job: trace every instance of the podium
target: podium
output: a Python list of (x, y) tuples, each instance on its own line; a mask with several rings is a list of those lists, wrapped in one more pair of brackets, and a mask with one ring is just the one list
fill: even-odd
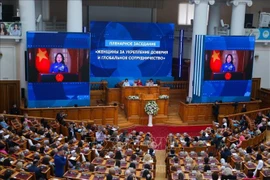
[(144, 108), (147, 102), (150, 101), (156, 101), (158, 105), (159, 109), (158, 113), (156, 116), (152, 117), (153, 123), (154, 124), (160, 123), (161, 124), (168, 120), (168, 108), (169, 100), (167, 99), (159, 99), (159, 95), (158, 93), (155, 93), (151, 94), (143, 94), (139, 95), (140, 99), (128, 99), (126, 96), (124, 103), (124, 108), (127, 119), (134, 124), (144, 125), (148, 125), (149, 115), (145, 112)]
[[(142, 103), (143, 107), (142, 105), (143, 108), (143, 110), (148, 101), (156, 101), (158, 98), (158, 94), (156, 93), (152, 94), (141, 94), (140, 97), (141, 101), (143, 101)], [(148, 115), (147, 113), (148, 117), (148, 126), (151, 127), (153, 126), (153, 115)]]
[(141, 100), (146, 101), (156, 101), (158, 98), (159, 94), (158, 93), (155, 93), (151, 94), (140, 94), (140, 96), (139, 96)]

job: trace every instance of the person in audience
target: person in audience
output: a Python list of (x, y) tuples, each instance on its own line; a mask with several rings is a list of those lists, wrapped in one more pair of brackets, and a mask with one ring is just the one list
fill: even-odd
[(0, 126), (5, 129), (11, 130), (10, 126), (7, 124), (5, 120), (3, 115), (0, 114)]
[(3, 180), (11, 180), (11, 177), (13, 173), (13, 171), (9, 169), (7, 169), (4, 174), (3, 178), (5, 179)]
[(130, 84), (128, 80), (129, 79), (125, 79), (122, 85), (124, 87), (130, 86)]
[(184, 180), (184, 175), (182, 171), (178, 172), (178, 180)]
[(223, 118), (222, 123), (222, 128), (228, 128), (228, 126), (227, 119), (225, 118)]
[(217, 172), (213, 172), (212, 175), (212, 180), (218, 180), (219, 178), (219, 174)]
[(243, 178), (242, 180), (256, 180), (256, 177), (253, 177), (253, 172), (249, 170), (247, 174), (247, 178)]
[(144, 169), (143, 171), (142, 178), (145, 178), (147, 180), (151, 180), (152, 178), (151, 171), (148, 169)]
[(153, 158), (155, 155), (155, 150), (154, 150), (152, 145), (150, 145), (150, 147), (147, 151), (147, 153), (151, 155)]
[(207, 164), (205, 164), (204, 167), (203, 171), (206, 172), (211, 170), (210, 166)]
[(246, 140), (244, 136), (242, 135), (240, 135), (239, 139), (239, 143), (237, 144), (237, 148), (241, 147), (243, 141)]
[(68, 67), (66, 66), (64, 57), (62, 53), (57, 53), (55, 57), (55, 61), (50, 67), (50, 73), (67, 73), (68, 71)]
[(89, 172), (94, 172), (95, 170), (95, 165), (91, 163), (89, 166)]
[(195, 179), (198, 180), (203, 180), (203, 176), (201, 172), (199, 171), (197, 171), (196, 174)]
[(222, 65), (221, 72), (235, 72), (235, 67), (233, 63), (233, 59), (234, 61), (232, 54), (228, 54), (225, 59), (225, 63)]
[(15, 166), (16, 171), (24, 171), (23, 166), (23, 164), (20, 160), (18, 163), (17, 161), (16, 168)]
[(10, 114), (17, 115), (19, 115), (19, 109), (18, 109), (16, 104), (13, 104), (12, 108), (10, 110)]
[(246, 105), (247, 104), (243, 104), (241, 111), (242, 113), (247, 112)]
[(231, 180), (236, 179), (238, 178), (234, 175), (233, 174), (231, 168), (227, 167), (223, 170), (221, 177), (221, 180)]
[(4, 145), (1, 141), (0, 144), (0, 153), (3, 154), (8, 155), (8, 152), (7, 154), (5, 143)]
[(255, 124), (260, 124), (262, 120), (263, 116), (262, 112), (259, 112), (257, 115), (256, 119), (255, 120)]
[(34, 160), (32, 164), (27, 170), (30, 172), (34, 172), (36, 177), (36, 179), (40, 179), (42, 177), (42, 173), (40, 168), (38, 166), (39, 161), (38, 160)]
[(113, 180), (113, 177), (110, 173), (106, 175), (106, 180)]
[(58, 177), (63, 177), (64, 173), (64, 169), (66, 164), (66, 160), (67, 162), (65, 155), (65, 151), (62, 149), (61, 149), (57, 152), (59, 153), (54, 156), (55, 172), (55, 176)]
[(121, 174), (121, 164), (120, 160), (116, 160), (115, 163), (114, 169), (116, 173), (117, 174)]
[(221, 158), (223, 158), (227, 163), (228, 161), (228, 156), (229, 158), (232, 154), (229, 148), (225, 147), (221, 152)]
[(98, 130), (95, 134), (96, 136), (96, 140), (98, 144), (102, 144), (104, 141), (106, 137), (104, 130), (103, 132), (103, 128), (104, 127), (100, 126), (99, 125)]
[(122, 152), (121, 154), (121, 149), (117, 149), (117, 151), (115, 153), (115, 157), (113, 157), (117, 160), (119, 160), (123, 159)]
[(74, 138), (76, 138), (76, 136), (75, 131), (76, 133), (75, 128), (75, 124), (74, 123), (70, 123), (69, 128), (68, 127), (69, 134), (68, 139), (70, 140)]
[(251, 154), (252, 152), (252, 147), (248, 146), (246, 149), (246, 153)]
[(200, 140), (204, 141), (208, 141), (209, 140), (209, 136), (206, 136), (206, 132), (202, 132), (202, 137), (201, 135)]
[(153, 160), (150, 154), (145, 154), (143, 158), (143, 162), (146, 163), (153, 163)]
[(257, 176), (257, 172), (258, 170), (262, 170), (264, 164), (263, 159), (261, 154), (257, 154), (256, 161), (257, 159), (257, 165), (255, 171), (253, 172), (253, 176), (256, 177)]

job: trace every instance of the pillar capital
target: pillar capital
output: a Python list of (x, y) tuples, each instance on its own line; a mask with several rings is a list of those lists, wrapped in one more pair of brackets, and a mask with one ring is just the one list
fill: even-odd
[(245, 4), (249, 7), (251, 7), (253, 5), (253, 1), (251, 0), (228, 0), (227, 3), (228, 6), (233, 5), (234, 6), (238, 6), (240, 4)]
[(215, 0), (189, 0), (189, 3), (192, 4), (196, 4), (197, 5), (201, 3), (209, 3), (209, 5), (214, 5), (215, 4)]

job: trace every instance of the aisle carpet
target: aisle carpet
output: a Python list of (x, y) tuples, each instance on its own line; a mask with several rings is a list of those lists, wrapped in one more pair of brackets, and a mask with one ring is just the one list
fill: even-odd
[(143, 126), (139, 126), (128, 128), (127, 129), (130, 133), (132, 130), (141, 131), (145, 133), (149, 132), (152, 134), (154, 142), (155, 142), (156, 149), (160, 150), (164, 150), (165, 148), (166, 143), (166, 139), (169, 133), (181, 133), (181, 134), (185, 132), (189, 134), (191, 136), (198, 136), (200, 132), (200, 131), (212, 126), (210, 123), (209, 125), (183, 126), (177, 126), (159, 125), (154, 125), (153, 127)]

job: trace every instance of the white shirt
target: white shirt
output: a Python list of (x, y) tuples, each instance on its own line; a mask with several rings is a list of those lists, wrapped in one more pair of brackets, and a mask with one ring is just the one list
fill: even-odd
[(123, 87), (128, 86), (130, 86), (130, 83), (125, 81), (123, 84)]
[(101, 131), (97, 131), (96, 134), (96, 140), (99, 142), (103, 142), (104, 141), (106, 137), (104, 133)]

